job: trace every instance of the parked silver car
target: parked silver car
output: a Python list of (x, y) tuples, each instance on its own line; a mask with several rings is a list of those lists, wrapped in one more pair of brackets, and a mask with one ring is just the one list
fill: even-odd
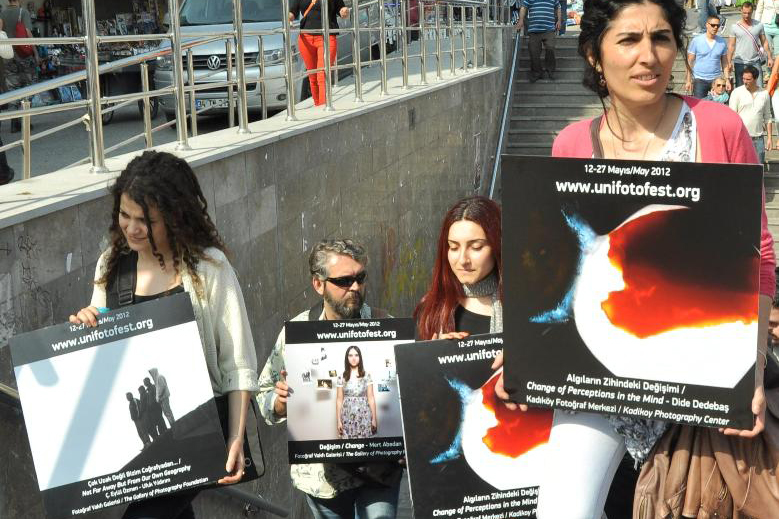
[[(287, 92), (285, 74), (283, 37), (280, 33), (263, 36), (263, 57), (259, 56), (259, 36), (244, 36), (244, 58), (247, 86), (247, 106), (250, 111), (262, 110), (261, 88), (257, 82), (260, 77), (260, 59), (264, 60), (265, 76), (278, 78), (265, 81), (267, 108), (272, 111), (286, 108)], [(232, 0), (185, 0), (180, 9), (180, 17), (182, 40), (192, 39), (197, 32), (223, 32), (232, 30), (233, 10)], [(227, 81), (227, 60), (225, 40), (219, 40), (192, 48), (195, 81), (198, 85)], [(278, 0), (242, 0), (244, 32), (279, 30), (282, 26), (282, 2)], [(209, 108), (208, 114), (226, 112), (228, 108), (227, 88), (219, 87), (212, 89), (198, 91), (196, 95), (196, 109)], [(293, 66), (297, 76), (294, 83), (296, 102), (308, 95), (308, 82), (304, 80), (304, 66), (297, 51), (297, 32), (292, 36), (293, 50)], [(156, 88), (163, 88), (173, 84), (172, 56), (165, 56), (157, 60), (154, 78)], [(352, 33), (338, 34), (338, 64), (352, 64)], [(361, 35), (361, 55), (365, 61), (370, 58), (370, 49), (377, 36), (365, 30)], [(160, 96), (160, 105), (169, 121), (175, 117), (175, 99), (173, 95)], [(233, 44), (231, 55), (234, 79), (237, 72), (235, 65), (235, 49)], [(352, 27), (351, 20), (339, 19), (339, 27)], [(184, 59), (184, 82), (188, 82), (186, 53)], [(361, 18), (361, 26), (367, 26), (368, 15), (364, 14)], [(338, 76), (350, 73), (348, 69)], [(160, 46), (169, 47), (169, 42)]]

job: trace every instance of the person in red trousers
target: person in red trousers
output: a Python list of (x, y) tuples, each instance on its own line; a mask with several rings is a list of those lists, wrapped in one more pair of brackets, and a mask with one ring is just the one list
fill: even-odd
[[(318, 72), (309, 73), (310, 88), (315, 107), (326, 103), (326, 92), (324, 66), (324, 38), (322, 34), (314, 34), (301, 32), (298, 41), (298, 46), (307, 70), (322, 69)], [(345, 5), (343, 0), (291, 0), (289, 18), (291, 23), (300, 13), (301, 17), (300, 26), (301, 31), (321, 31), (323, 27), (322, 20), (322, 1), (328, 1), (328, 21), (330, 30), (338, 29), (337, 19), (339, 15), (345, 19), (349, 17), (349, 9)], [(337, 46), (336, 35), (329, 35), (329, 52), (330, 64), (334, 65), (336, 61)]]

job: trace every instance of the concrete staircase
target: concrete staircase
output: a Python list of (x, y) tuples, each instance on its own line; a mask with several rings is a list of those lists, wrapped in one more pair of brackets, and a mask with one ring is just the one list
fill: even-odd
[[(531, 84), (529, 80), (529, 61), (526, 38), (522, 39), (517, 72), (515, 76), (514, 93), (510, 124), (506, 144), (506, 153), (528, 155), (549, 155), (554, 137), (567, 125), (583, 118), (595, 116), (603, 113), (603, 108), (598, 96), (581, 84), (583, 67), (583, 60), (577, 53), (577, 33), (558, 37), (556, 49), (557, 62), (556, 81), (543, 79)], [(685, 75), (684, 62), (679, 57), (674, 66), (673, 73), (675, 90), (680, 91), (683, 86)]]

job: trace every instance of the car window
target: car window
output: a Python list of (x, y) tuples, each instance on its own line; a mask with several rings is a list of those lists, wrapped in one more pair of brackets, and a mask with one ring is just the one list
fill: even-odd
[[(232, 23), (233, 19), (233, 5), (232, 0), (185, 0), (181, 10), (181, 25), (202, 25)], [(278, 0), (241, 0), (244, 22), (256, 22), (277, 21), (281, 20), (282, 5)]]

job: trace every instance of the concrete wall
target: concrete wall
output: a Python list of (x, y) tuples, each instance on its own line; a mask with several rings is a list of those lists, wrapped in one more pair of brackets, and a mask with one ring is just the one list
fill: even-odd
[[(468, 77), (423, 94), (409, 95), (395, 103), (301, 133), (199, 165), (195, 170), (209, 201), (210, 212), (226, 242), (241, 283), (261, 365), (265, 360), (284, 321), (316, 302), (307, 271), (307, 252), (313, 243), (323, 237), (351, 236), (365, 243), (370, 253), (368, 301), (401, 316), (410, 314), (428, 282), (439, 224), (447, 207), (461, 197), (475, 192), (485, 171), (490, 171), (505, 82), (504, 69)], [(89, 300), (95, 261), (104, 246), (110, 208), (108, 197), (102, 196), (0, 229), (0, 382), (15, 386), (7, 343), (10, 335), (61, 322)], [(0, 518), (44, 518), (21, 414), (0, 404)], [(267, 468), (265, 477), (244, 487), (293, 510), (292, 517), (308, 517), (301, 493), (292, 491), (286, 459), (285, 427), (261, 427)], [(198, 498), (195, 505), (200, 517), (243, 517), (243, 506), (209, 491)], [(492, 60), (501, 60), (503, 43), (496, 42), (491, 52)], [(118, 517), (122, 508), (91, 517)]]

